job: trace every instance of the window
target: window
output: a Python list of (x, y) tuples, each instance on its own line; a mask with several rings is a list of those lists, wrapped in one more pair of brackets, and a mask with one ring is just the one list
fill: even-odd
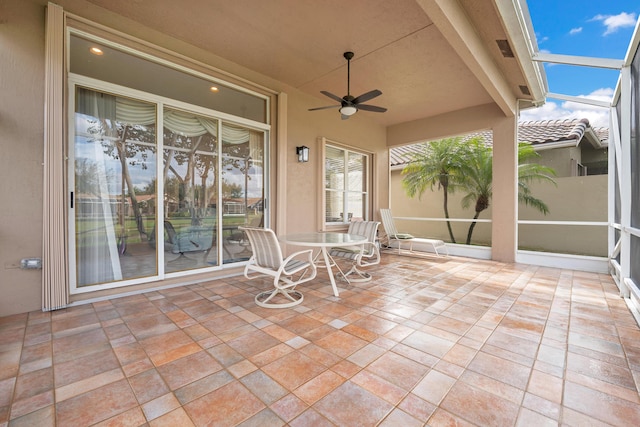
[(75, 111), (72, 147), (69, 151), (74, 166), (70, 181), (73, 204), (70, 208), (71, 247), (76, 256), (75, 285), (81, 287), (157, 275), (156, 259), (153, 250), (138, 256), (135, 265), (128, 263), (131, 257), (125, 257), (128, 245), (131, 254), (133, 245), (139, 246), (148, 240), (148, 231), (156, 216), (152, 195), (149, 190), (156, 181), (156, 106), (142, 101), (135, 101), (77, 86), (75, 93)]
[(570, 161), (571, 172), (571, 176), (587, 176), (587, 167), (582, 164), (576, 160), (572, 158)]
[[(238, 227), (244, 225), (263, 225), (266, 173), (265, 168), (270, 127), (267, 120), (268, 102), (267, 96), (174, 68), (173, 64), (156, 62), (154, 58), (128, 48), (84, 35), (80, 36), (70, 29), (69, 46), (69, 193), (69, 225), (71, 294), (136, 284), (187, 274), (247, 260), (251, 254)], [(93, 57), (90, 47), (98, 48), (100, 54)]]
[[(205, 108), (264, 123), (268, 122), (268, 106), (265, 98), (236, 88), (219, 80), (214, 80), (210, 77), (186, 70), (165, 61), (161, 63), (153, 60), (147, 54), (145, 59), (142, 54), (125, 47), (79, 36), (73, 33), (69, 36), (70, 72), (76, 74), (153, 94)], [(96, 54), (96, 48), (100, 53)]]
[(325, 210), (325, 224), (334, 225), (347, 223), (353, 218), (361, 218), (365, 220), (369, 219), (369, 197), (370, 155), (332, 145), (326, 143), (325, 148), (324, 172)]

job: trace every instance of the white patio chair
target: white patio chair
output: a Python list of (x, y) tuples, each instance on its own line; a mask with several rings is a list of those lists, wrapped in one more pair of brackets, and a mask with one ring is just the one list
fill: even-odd
[(390, 247), (393, 241), (397, 242), (398, 248), (398, 254), (401, 254), (403, 244), (408, 244), (409, 248), (408, 252), (414, 255), (413, 246), (414, 243), (425, 244), (431, 246), (436, 255), (439, 257), (444, 250), (445, 255), (449, 255), (448, 249), (444, 241), (436, 239), (417, 238), (407, 233), (400, 233), (396, 230), (392, 214), (390, 209), (380, 209), (380, 214), (387, 238)]
[[(242, 227), (238, 228), (245, 232), (250, 242), (253, 253), (248, 263), (245, 267), (244, 274), (246, 278), (251, 279), (266, 275), (273, 278), (274, 289), (262, 292), (255, 296), (255, 301), (258, 306), (269, 308), (286, 308), (300, 304), (303, 300), (303, 294), (295, 289), (297, 285), (310, 281), (316, 277), (317, 271), (313, 259), (312, 250), (305, 250), (294, 253), (283, 259), (281, 248), (274, 232), (269, 229)], [(257, 275), (250, 275), (250, 273), (257, 273)], [(310, 269), (310, 275), (306, 274)]]
[[(351, 268), (345, 273), (340, 270), (343, 278), (349, 282), (365, 282), (371, 280), (371, 275), (358, 269), (364, 267), (379, 264), (380, 260), (379, 250), (376, 241), (378, 227), (380, 223), (373, 221), (354, 221), (349, 224), (348, 234), (353, 234), (367, 237), (367, 242), (361, 245), (346, 247), (336, 247), (331, 249), (329, 253), (334, 261), (338, 258), (344, 259), (352, 262)], [(353, 277), (348, 276), (353, 275)]]

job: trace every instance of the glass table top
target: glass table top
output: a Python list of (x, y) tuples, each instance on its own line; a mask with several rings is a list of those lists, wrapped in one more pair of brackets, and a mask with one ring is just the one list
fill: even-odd
[(284, 243), (296, 244), (308, 246), (328, 246), (355, 245), (364, 243), (367, 239), (363, 236), (353, 234), (333, 232), (323, 232), (321, 233), (304, 233), (290, 234), (279, 237), (279, 240)]

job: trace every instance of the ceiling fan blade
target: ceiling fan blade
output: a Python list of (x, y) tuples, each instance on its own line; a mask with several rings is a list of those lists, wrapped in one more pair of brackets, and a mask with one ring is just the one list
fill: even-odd
[(386, 112), (387, 110), (386, 108), (382, 107), (364, 104), (358, 104), (357, 107), (360, 110), (368, 111), (373, 112)]
[(321, 91), (321, 93), (330, 98), (335, 100), (340, 103), (344, 102), (342, 98), (327, 91)]
[(361, 95), (355, 98), (350, 94), (350, 60), (354, 57), (354, 53), (349, 51), (350, 52), (344, 52), (343, 56), (347, 61), (347, 94), (342, 98), (328, 91), (319, 91), (324, 95), (338, 102), (340, 105), (332, 106), (320, 107), (309, 109), (309, 111), (319, 110), (340, 107), (341, 119), (346, 120), (360, 109), (373, 112), (387, 112), (386, 108), (370, 105), (360, 104), (382, 95), (381, 91), (377, 89), (372, 90)]
[(333, 106), (328, 106), (312, 108), (307, 111), (310, 111), (322, 110), (327, 109), (338, 108), (341, 106), (339, 105), (331, 105)]
[(379, 90), (375, 89), (361, 95), (352, 100), (354, 104), (357, 104), (363, 102), (365, 102), (374, 98), (381, 95), (383, 93)]

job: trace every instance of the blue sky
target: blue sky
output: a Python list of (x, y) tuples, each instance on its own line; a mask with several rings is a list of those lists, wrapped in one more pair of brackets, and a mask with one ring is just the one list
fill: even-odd
[[(604, 58), (624, 59), (640, 12), (640, 1), (636, 0), (527, 0), (539, 50), (546, 53)], [(604, 100), (610, 100), (618, 79), (619, 71), (552, 64), (546, 64), (545, 69), (550, 92), (575, 96), (583, 96)], [(593, 126), (608, 126), (608, 113), (605, 109), (569, 102), (550, 100), (543, 107), (522, 112), (520, 120), (538, 120), (576, 118), (588, 118)]]

